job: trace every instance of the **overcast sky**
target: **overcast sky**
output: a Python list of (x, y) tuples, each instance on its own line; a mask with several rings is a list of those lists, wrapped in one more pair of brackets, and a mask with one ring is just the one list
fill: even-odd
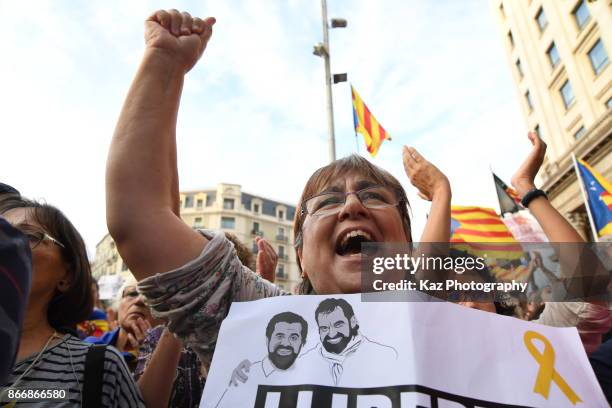
[[(0, 161), (0, 180), (16, 187), (26, 196), (45, 200), (63, 210), (83, 234), (92, 260), (97, 242), (105, 235), (104, 175), (107, 152), (121, 104), (143, 52), (143, 20), (157, 8), (177, 8), (198, 16), (216, 16), (215, 32), (201, 61), (188, 75), (184, 89), (178, 127), (180, 189), (198, 189), (224, 182), (241, 184), (244, 191), (295, 204), (309, 174), (328, 161), (323, 60), (312, 55), (312, 44), (322, 40), (320, 1), (314, 0), (106, 1), (0, 1), (0, 51), (2, 154)], [(529, 150), (525, 125), (500, 36), (487, 0), (424, 1), (420, 0), (328, 0), (329, 17), (346, 17), (349, 27), (330, 31), (333, 72), (345, 72), (377, 119), (394, 139), (384, 144), (373, 162), (392, 172), (405, 186), (414, 211), (415, 237), (419, 237), (429, 205), (418, 198), (401, 165), (401, 145), (412, 145), (450, 177), (454, 204), (498, 207), (489, 169), (490, 165), (506, 182)], [(356, 152), (367, 155), (361, 136), (357, 147), (353, 127), (349, 84), (334, 85), (337, 156), (344, 156)]]

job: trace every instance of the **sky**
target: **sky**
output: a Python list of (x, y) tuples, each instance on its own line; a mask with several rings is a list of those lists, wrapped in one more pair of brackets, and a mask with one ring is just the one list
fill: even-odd
[[(0, 102), (3, 153), (0, 162), (0, 181), (15, 186), (25, 196), (46, 201), (62, 209), (83, 235), (92, 260), (96, 245), (106, 233), (104, 172), (108, 149), (122, 103), (144, 51), (143, 22), (154, 10), (176, 8), (201, 17), (216, 16), (215, 31), (202, 59), (186, 77), (177, 128), (180, 189), (187, 190), (212, 187), (221, 182), (241, 184), (243, 191), (295, 204), (310, 173), (328, 162), (327, 125), (323, 59), (312, 55), (312, 45), (322, 40), (321, 3), (317, 0), (101, 1), (76, 2), (65, 0), (27, 2), (0, 0), (0, 15), (7, 16), (0, 27), (0, 76), (3, 80)], [(393, 139), (385, 142), (372, 162), (393, 173), (406, 188), (412, 209), (416, 239), (424, 225), (429, 204), (418, 197), (403, 168), (401, 157), (402, 145), (412, 146), (450, 177), (454, 205), (477, 205), (498, 208), (490, 168), (507, 182), (529, 150), (525, 124), (509, 66), (488, 0), (436, 1), (408, 0), (328, 0), (328, 16), (348, 19), (347, 28), (330, 30), (332, 73), (345, 72), (372, 112)], [(361, 138), (354, 135), (349, 83), (333, 85), (337, 157), (358, 153), (369, 157)]]

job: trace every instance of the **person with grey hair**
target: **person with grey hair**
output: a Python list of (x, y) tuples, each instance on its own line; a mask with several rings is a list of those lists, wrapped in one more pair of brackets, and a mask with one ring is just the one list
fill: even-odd
[(147, 333), (158, 321), (151, 316), (150, 309), (145, 305), (143, 297), (138, 293), (136, 280), (132, 278), (126, 281), (118, 293), (116, 300), (118, 312), (118, 327), (105, 333), (101, 337), (90, 336), (85, 338), (84, 341), (93, 344), (99, 344), (112, 345), (120, 351), (129, 367), (131, 371), (135, 370), (139, 347), (145, 339)]

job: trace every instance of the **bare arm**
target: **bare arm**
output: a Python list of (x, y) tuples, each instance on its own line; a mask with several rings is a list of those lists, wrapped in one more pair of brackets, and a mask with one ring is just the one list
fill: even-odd
[(164, 330), (147, 366), (146, 366), (142, 375), (137, 382), (139, 388), (148, 408), (159, 407), (167, 407), (170, 398), (183, 345), (181, 341), (175, 337), (166, 328)]
[[(529, 203), (529, 210), (540, 225), (551, 243), (565, 243), (566, 245), (556, 247), (560, 261), (561, 279), (564, 282), (570, 298), (588, 298), (593, 294), (598, 294), (607, 286), (609, 278), (607, 271), (598, 271), (599, 261), (586, 245), (582, 245), (585, 241), (571, 225), (551, 204), (545, 197), (538, 197)], [(521, 197), (535, 187), (534, 179), (543, 162), (547, 146), (535, 132), (529, 132), (528, 136), (533, 146), (532, 150), (521, 166), (513, 176), (511, 182)], [(547, 275), (551, 280), (553, 276), (552, 272)], [(596, 300), (591, 303), (604, 303)]]
[[(581, 243), (585, 241), (582, 238), (566, 219), (556, 210), (546, 198), (542, 197), (538, 197), (532, 201), (529, 206), (529, 210), (538, 222), (546, 235), (551, 242), (572, 242)], [(532, 150), (529, 155), (514, 175), (511, 181), (520, 196), (524, 197), (529, 191), (535, 187), (534, 179), (543, 162), (546, 150), (546, 145), (535, 132), (529, 132), (528, 136), (533, 146)]]
[(404, 147), (403, 152), (403, 161), (405, 170), (413, 185), (419, 189), (418, 195), (422, 198), (432, 202), (429, 215), (421, 237), (419, 242), (436, 243), (448, 243), (450, 240), (450, 220), (451, 188), (447, 177), (435, 166), (424, 158), (412, 147)]
[(172, 10), (168, 12), (158, 11), (147, 20), (145, 27), (146, 50), (142, 61), (125, 101), (112, 141), (107, 164), (106, 184), (107, 194), (107, 222), (110, 233), (115, 241), (122, 256), (138, 280), (179, 267), (200, 254), (206, 244), (206, 239), (183, 223), (178, 216), (178, 180), (176, 164), (176, 143), (175, 139), (176, 123), (184, 76), (200, 57), (212, 33), (213, 19), (193, 19), (186, 13)]

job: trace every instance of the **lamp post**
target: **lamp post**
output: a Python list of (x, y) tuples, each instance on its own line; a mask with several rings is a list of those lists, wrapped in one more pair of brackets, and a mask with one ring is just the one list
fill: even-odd
[[(330, 65), (330, 53), (328, 29), (327, 7), (326, 0), (321, 0), (323, 28), (323, 41), (314, 45), (313, 55), (324, 58), (326, 93), (326, 107), (328, 119), (329, 147), (329, 152), (330, 162), (336, 160), (334, 125), (332, 93), (332, 77)], [(346, 19), (334, 18), (331, 21), (331, 28), (344, 28), (348, 25)], [(333, 83), (343, 82), (347, 80), (347, 74), (337, 74), (333, 76)]]

